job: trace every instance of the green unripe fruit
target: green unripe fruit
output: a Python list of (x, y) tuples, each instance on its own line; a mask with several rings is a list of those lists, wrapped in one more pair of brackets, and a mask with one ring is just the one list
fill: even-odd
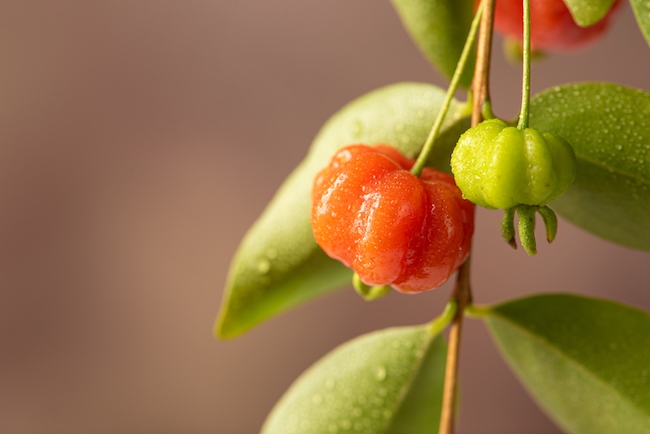
[(531, 128), (520, 130), (498, 119), (489, 119), (470, 129), (461, 136), (451, 157), (451, 168), (457, 184), (465, 198), (481, 206), (491, 209), (507, 209), (520, 205), (543, 206), (566, 191), (572, 183), (575, 175), (575, 153), (567, 141), (552, 133), (541, 133)]

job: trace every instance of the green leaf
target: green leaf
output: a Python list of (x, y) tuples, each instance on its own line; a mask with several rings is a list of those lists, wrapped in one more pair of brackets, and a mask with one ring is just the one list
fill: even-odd
[(649, 45), (650, 45), (650, 3), (646, 0), (630, 0), (630, 1), (640, 29)]
[[(431, 63), (439, 69), (448, 79), (452, 77), (467, 38), (473, 16), (474, 0), (392, 0), (393, 5), (399, 14), (404, 26), (419, 47)], [(467, 89), (470, 85), (473, 73), (475, 55), (470, 54), (468, 63), (459, 84)]]
[(570, 295), (550, 294), (525, 298), (499, 305), (488, 310), (486, 319), (493, 336), (503, 354), (526, 387), (541, 405), (567, 432), (591, 434), (632, 433), (650, 433), (650, 314), (614, 302)]
[(446, 345), (443, 338), (430, 332), (430, 326), (418, 326), (387, 329), (362, 336), (340, 346), (313, 365), (297, 379), (276, 405), (268, 417), (262, 429), (262, 434), (329, 434), (335, 432), (358, 432), (384, 434), (418, 434), (426, 432), (437, 432), (441, 407), (446, 355)]
[(611, 8), (615, 0), (563, 0), (570, 11), (573, 18), (578, 25), (584, 27), (590, 26), (601, 20)]
[(558, 134), (571, 144), (576, 154), (577, 168), (575, 182), (568, 191), (549, 206), (571, 222), (602, 237), (629, 247), (650, 251), (650, 94), (643, 91), (605, 83), (581, 83), (552, 88), (539, 94), (532, 99), (530, 123), (533, 128)]
[[(441, 89), (428, 84), (402, 83), (376, 90), (353, 101), (332, 117), (324, 126), (315, 139), (306, 158), (285, 181), (271, 202), (243, 239), (231, 265), (220, 314), (215, 325), (215, 333), (222, 338), (233, 337), (246, 331), (263, 320), (310, 299), (351, 283), (352, 272), (338, 262), (327, 257), (314, 241), (310, 224), (311, 188), (314, 176), (326, 165), (336, 150), (346, 145), (356, 143), (388, 143), (410, 156), (418, 154), (445, 96)], [(453, 101), (445, 125), (429, 162), (443, 168), (448, 168), (449, 156), (458, 137), (468, 126), (467, 120), (460, 116), (464, 106)]]

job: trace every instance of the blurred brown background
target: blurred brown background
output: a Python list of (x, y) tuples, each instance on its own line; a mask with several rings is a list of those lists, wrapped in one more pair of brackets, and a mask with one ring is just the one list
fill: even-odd
[[(291, 169), (300, 161), (321, 124), (346, 102), (370, 90), (399, 80), (427, 81), (445, 85), (412, 45), (388, 1), (206, 1), (61, 1), (0, 1), (0, 433), (255, 433), (277, 399), (300, 372), (339, 343), (376, 328), (426, 322), (440, 311), (450, 291), (449, 285), (416, 298), (394, 294), (372, 304), (363, 302), (349, 288), (268, 322), (235, 341), (219, 342), (210, 335), (230, 259), (242, 236)], [(542, 291), (566, 291), (608, 297), (650, 310), (648, 255), (612, 245), (562, 222), (557, 242), (532, 259), (500, 241), (498, 212), (479, 211), (473, 277), (477, 302), (486, 303)], [(482, 323), (468, 320), (462, 351), (462, 402), (458, 433), (554, 433), (558, 430), (535, 406), (497, 355)], [(568, 81), (609, 80), (650, 90), (650, 52), (638, 31), (628, 4), (602, 43), (571, 57), (556, 55), (533, 67), (533, 91)], [(503, 60), (497, 39), (492, 79), (494, 108), (500, 116), (514, 117), (518, 108), (520, 71)]]

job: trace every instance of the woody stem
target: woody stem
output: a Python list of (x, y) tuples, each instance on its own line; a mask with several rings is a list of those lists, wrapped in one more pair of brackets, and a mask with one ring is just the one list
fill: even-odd
[[(462, 327), (465, 308), (472, 303), (472, 295), (470, 283), (470, 256), (459, 268), (455, 289), (451, 297), (456, 304), (457, 309), (451, 324), (449, 332), (449, 342), (447, 356), (440, 424), (438, 434), (454, 434), (454, 416), (458, 379), (458, 370)], [(476, 68), (472, 85), (474, 97), (473, 101), (471, 126), (475, 126), (482, 121), (482, 110), (485, 102), (489, 100), (489, 76), (495, 0), (483, 0), (484, 7), (478, 39)]]

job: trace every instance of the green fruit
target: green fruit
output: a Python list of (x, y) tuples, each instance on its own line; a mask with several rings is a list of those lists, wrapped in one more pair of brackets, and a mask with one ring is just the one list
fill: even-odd
[(547, 132), (541, 133), (531, 128), (521, 130), (507, 125), (504, 121), (497, 119), (489, 119), (465, 132), (460, 138), (451, 158), (451, 167), (457, 184), (466, 199), (489, 209), (509, 209), (518, 205), (543, 206), (566, 191), (572, 183), (575, 175), (575, 154), (570, 144), (557, 135)]

